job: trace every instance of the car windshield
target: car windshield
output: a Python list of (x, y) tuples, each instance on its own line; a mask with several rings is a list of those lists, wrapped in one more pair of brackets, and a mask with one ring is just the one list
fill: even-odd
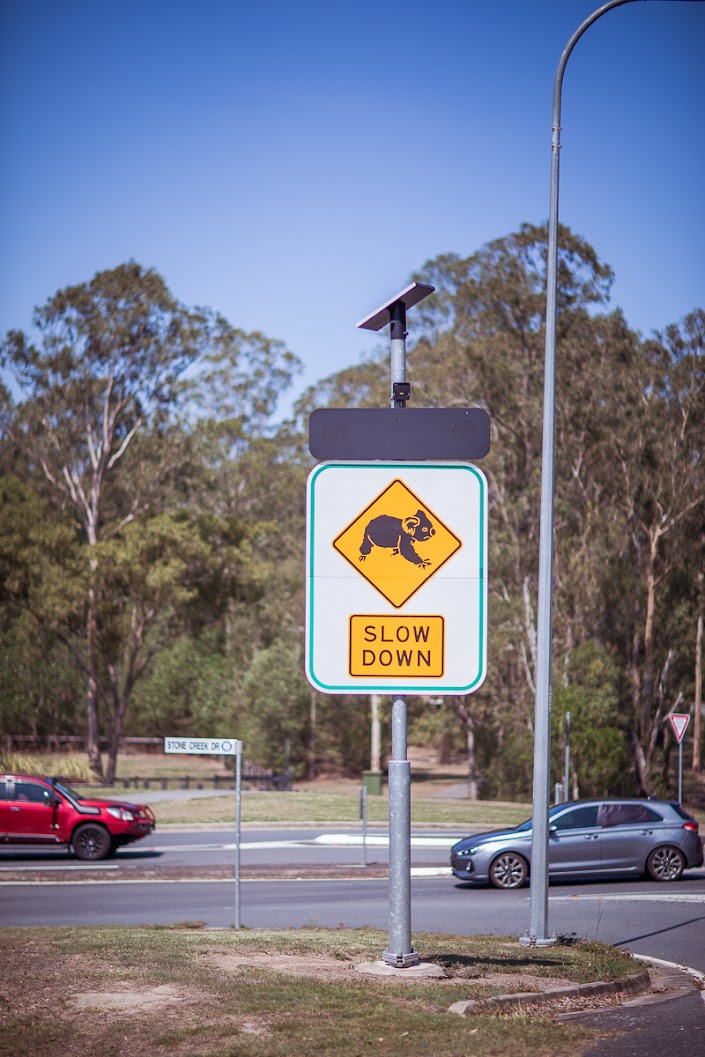
[(82, 800), (81, 794), (80, 794), (70, 786), (68, 784), (55, 781), (53, 783), (54, 787), (59, 793), (63, 793), (71, 799), (76, 800)]
[[(532, 830), (532, 818), (530, 818), (515, 828), (515, 831), (520, 831), (524, 832)], [(557, 812), (561, 811), (564, 807), (564, 805), (555, 805), (549, 812), (549, 819), (553, 818)]]

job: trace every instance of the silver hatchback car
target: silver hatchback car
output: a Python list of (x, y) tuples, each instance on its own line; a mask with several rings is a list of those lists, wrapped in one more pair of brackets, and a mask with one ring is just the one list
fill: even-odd
[[(647, 875), (658, 881), (676, 881), (682, 874), (684, 869), (703, 865), (703, 849), (698, 822), (677, 803), (650, 799), (586, 800), (569, 802), (553, 807), (549, 814), (549, 875), (553, 877), (620, 874)], [(455, 876), (462, 881), (489, 882), (497, 888), (511, 889), (523, 886), (530, 874), (532, 823), (530, 819), (514, 829), (474, 834), (456, 843), (451, 849), (451, 866)]]

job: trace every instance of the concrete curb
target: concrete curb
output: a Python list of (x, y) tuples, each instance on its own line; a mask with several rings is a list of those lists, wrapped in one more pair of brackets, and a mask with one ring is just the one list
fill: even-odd
[(647, 969), (610, 982), (601, 981), (541, 992), (529, 992), (505, 995), (476, 1000), (461, 1001), (454, 1003), (448, 1008), (448, 1012), (463, 1016), (477, 1014), (519, 1011), (527, 1007), (535, 1007), (563, 999), (587, 998), (602, 997), (622, 993), (633, 995), (641, 994), (650, 987), (650, 975)]
[(654, 956), (633, 953), (634, 958), (652, 965), (657, 969), (666, 969), (684, 973), (690, 976), (698, 989), (702, 991), (705, 998), (705, 973), (695, 968), (683, 964), (665, 960)]

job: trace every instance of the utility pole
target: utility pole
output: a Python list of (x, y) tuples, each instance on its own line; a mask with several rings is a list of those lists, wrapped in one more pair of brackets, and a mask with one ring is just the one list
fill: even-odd
[(570, 790), (570, 744), (571, 722), (571, 716), (570, 712), (565, 712), (565, 751), (563, 788), (564, 788), (563, 800), (565, 802), (571, 799)]
[(568, 41), (561, 55), (554, 78), (552, 128), (550, 199), (547, 259), (547, 282), (542, 457), (537, 627), (537, 645), (534, 744), (534, 781), (533, 785), (530, 920), (528, 934), (521, 937), (520, 943), (532, 946), (543, 946), (555, 943), (555, 938), (548, 935), (548, 868), (550, 781), (551, 670), (552, 650), (552, 587), (553, 575), (555, 374), (557, 297), (560, 150), (562, 85), (567, 62), (576, 44), (588, 28), (610, 10), (635, 0), (610, 0), (585, 19)]

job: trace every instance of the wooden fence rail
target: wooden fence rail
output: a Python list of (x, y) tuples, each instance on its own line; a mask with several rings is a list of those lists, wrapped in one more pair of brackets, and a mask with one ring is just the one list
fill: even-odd
[[(235, 781), (234, 776), (193, 777), (187, 775), (178, 777), (152, 776), (132, 776), (115, 779), (115, 784), (120, 785), (125, 789), (141, 789), (160, 788), (165, 791), (171, 788), (202, 790), (210, 788), (217, 790), (235, 790)], [(291, 776), (286, 774), (277, 774), (261, 771), (261, 773), (246, 773), (243, 767), (242, 782), (243, 787), (254, 786), (264, 790), (292, 791)]]

